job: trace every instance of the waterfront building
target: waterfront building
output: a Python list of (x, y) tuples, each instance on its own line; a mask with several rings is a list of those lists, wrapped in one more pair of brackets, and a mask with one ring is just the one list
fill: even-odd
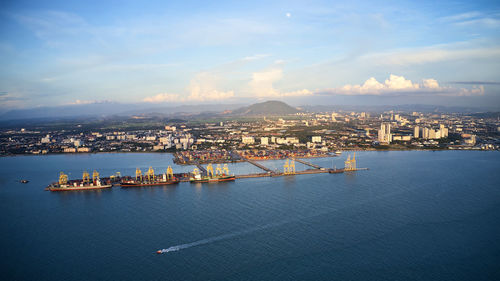
[(254, 137), (248, 136), (243, 136), (242, 139), (242, 143), (245, 144), (253, 144), (255, 142)]
[(420, 134), (420, 128), (419, 126), (415, 126), (414, 129), (414, 138), (419, 138)]
[(378, 141), (382, 143), (390, 143), (392, 142), (391, 125), (390, 123), (382, 123), (381, 126), (380, 130), (378, 132)]

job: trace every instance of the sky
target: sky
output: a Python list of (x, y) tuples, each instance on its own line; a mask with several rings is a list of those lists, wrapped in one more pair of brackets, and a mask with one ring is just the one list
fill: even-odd
[(500, 108), (500, 2), (496, 1), (162, 1), (40, 1), (0, 1), (0, 110), (49, 106), (110, 102), (164, 104), (248, 103), (267, 100), (281, 100), (297, 105), (336, 104), (363, 105), (427, 104)]

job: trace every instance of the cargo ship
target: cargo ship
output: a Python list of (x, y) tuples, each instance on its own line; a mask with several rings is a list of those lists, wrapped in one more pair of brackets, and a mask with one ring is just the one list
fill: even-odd
[(148, 172), (144, 175), (142, 175), (142, 171), (138, 168), (136, 170), (136, 174), (135, 178), (127, 178), (123, 179), (120, 183), (121, 187), (133, 187), (154, 186), (176, 184), (180, 182), (180, 180), (174, 176), (172, 168), (169, 166), (166, 173), (156, 175), (152, 167), (149, 168)]
[(59, 181), (51, 184), (45, 190), (54, 191), (68, 191), (89, 190), (95, 190), (100, 189), (111, 188), (112, 186), (111, 182), (102, 181), (99, 177), (99, 173), (96, 171), (93, 172), (92, 180), (90, 180), (90, 176), (88, 172), (84, 171), (82, 179), (74, 180), (68, 180), (68, 176), (62, 172), (61, 172), (59, 177)]
[(215, 173), (211, 164), (208, 164), (206, 170), (206, 176), (202, 176), (202, 175), (196, 167), (193, 171), (192, 176), (188, 179), (192, 183), (211, 183), (229, 181), (233, 181), (236, 179), (234, 175), (229, 175), (229, 169), (226, 163), (222, 169), (218, 163)]

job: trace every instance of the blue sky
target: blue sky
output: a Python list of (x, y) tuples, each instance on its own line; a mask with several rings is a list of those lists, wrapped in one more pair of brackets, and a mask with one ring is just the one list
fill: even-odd
[(0, 55), (2, 66), (0, 73), (0, 109), (89, 103), (107, 101), (130, 103), (142, 102), (156, 104), (244, 103), (272, 99), (280, 99), (295, 104), (415, 104), (466, 105), (500, 107), (500, 5), (495, 1), (304, 1), (177, 1), (151, 1), (144, 3), (137, 1), (3, 1), (0, 5)]

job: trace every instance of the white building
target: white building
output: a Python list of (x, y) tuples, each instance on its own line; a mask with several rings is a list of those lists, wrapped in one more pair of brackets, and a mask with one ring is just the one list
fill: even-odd
[(47, 133), (46, 137), (45, 137), (41, 139), (41, 143), (49, 143), (51, 142), (50, 137), (49, 133), (48, 135)]
[(262, 145), (268, 145), (269, 143), (269, 138), (267, 137), (261, 137), (260, 140)]
[(242, 143), (245, 144), (251, 144), (255, 143), (255, 141), (254, 137), (247, 136), (243, 136), (242, 139)]
[(420, 128), (419, 126), (415, 126), (414, 129), (414, 138), (419, 138), (420, 134)]
[(391, 125), (390, 123), (383, 123), (381, 124), (381, 128), (378, 132), (378, 141), (382, 143), (390, 143), (392, 142)]
[(321, 143), (321, 136), (312, 136), (312, 142), (315, 143)]

